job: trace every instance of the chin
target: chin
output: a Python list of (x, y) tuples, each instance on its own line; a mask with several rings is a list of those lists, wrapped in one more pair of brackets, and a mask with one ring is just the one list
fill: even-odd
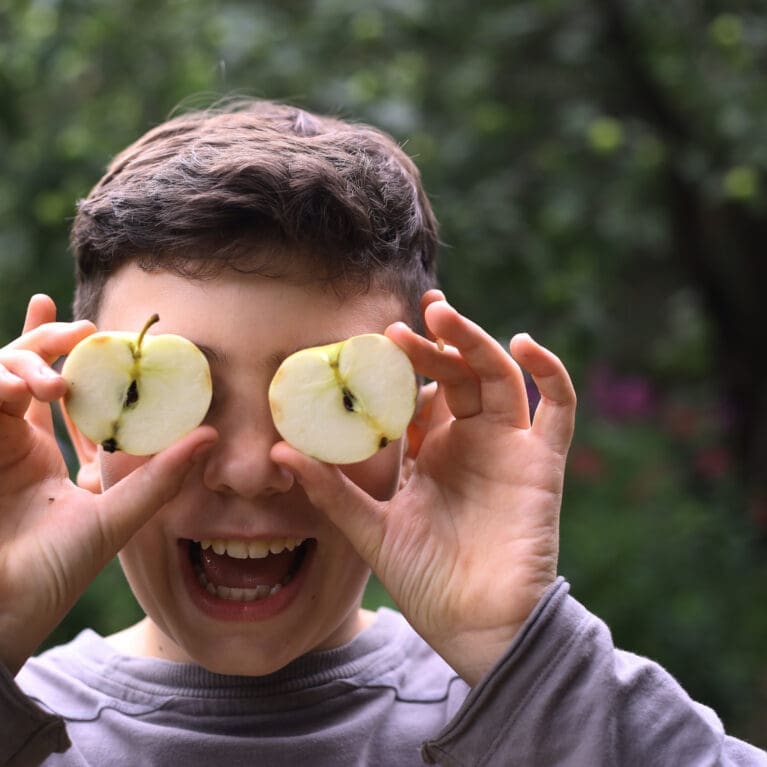
[(264, 637), (255, 637), (249, 640), (241, 636), (228, 638), (220, 636), (216, 639), (205, 642), (203, 637), (197, 637), (193, 647), (183, 648), (189, 662), (196, 664), (214, 674), (260, 677), (275, 673), (299, 658), (318, 648), (307, 640), (306, 644), (293, 643), (281, 636), (271, 637), (268, 643), (263, 641)]
[[(178, 538), (175, 545), (175, 554), (167, 558), (169, 565), (166, 572), (152, 572), (146, 561), (146, 549), (122, 551), (121, 562), (134, 594), (149, 618), (144, 636), (146, 654), (172, 661), (194, 663), (216, 674), (258, 676), (271, 674), (310, 652), (338, 647), (352, 640), (366, 625), (360, 607), (370, 569), (341, 547), (333, 547), (328, 554), (316, 538), (308, 538), (289, 553), (274, 555), (285, 558), (280, 567), (288, 567), (279, 588), (265, 596), (248, 600), (244, 595), (223, 594), (202, 576), (206, 571), (213, 580), (217, 572), (201, 566), (201, 544), (187, 538)], [(163, 580), (164, 588), (151, 588)], [(128, 556), (140, 552), (142, 558)]]
[(212, 673), (223, 675), (238, 676), (263, 677), (276, 672), (288, 665), (297, 658), (290, 656), (284, 658), (270, 657), (271, 658), (252, 656), (247, 658), (217, 657), (218, 658), (205, 657), (197, 659), (192, 658), (193, 662)]

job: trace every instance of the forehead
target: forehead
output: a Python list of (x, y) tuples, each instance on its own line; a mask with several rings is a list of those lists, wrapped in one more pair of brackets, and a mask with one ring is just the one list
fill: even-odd
[(158, 313), (161, 319), (151, 332), (175, 332), (205, 343), (207, 337), (224, 338), (232, 344), (268, 343), (271, 339), (298, 346), (337, 340), (360, 332), (382, 332), (389, 323), (407, 318), (403, 302), (396, 296), (379, 288), (339, 290), (338, 286), (324, 281), (276, 278), (225, 270), (214, 277), (194, 278), (163, 270), (144, 271), (133, 262), (122, 267), (108, 281), (97, 320), (98, 327), (103, 330), (139, 330), (151, 314)]

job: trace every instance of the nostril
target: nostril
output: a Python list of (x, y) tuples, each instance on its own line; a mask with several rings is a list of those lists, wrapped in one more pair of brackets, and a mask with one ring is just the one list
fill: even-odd
[(272, 444), (265, 439), (241, 441), (222, 434), (222, 438), (211, 453), (207, 456), (202, 475), (202, 480), (206, 488), (222, 494), (250, 498), (286, 493), (292, 489), (296, 481), (295, 477), (290, 469), (272, 460), (270, 455)]

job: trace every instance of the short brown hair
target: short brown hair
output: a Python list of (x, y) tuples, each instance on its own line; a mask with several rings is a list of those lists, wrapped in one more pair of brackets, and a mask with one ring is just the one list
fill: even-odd
[(200, 279), (227, 267), (276, 276), (287, 273), (290, 254), (300, 254), (300, 267), (314, 278), (328, 279), (339, 285), (368, 286), (372, 281), (401, 297), (412, 321), (418, 323), (418, 302), (423, 291), (436, 284), (437, 224), (414, 163), (390, 136), (372, 127), (308, 113), (292, 106), (266, 101), (239, 101), (215, 108), (179, 115), (151, 130), (117, 156), (87, 198), (80, 202), (70, 237), (76, 261), (75, 317), (96, 319), (106, 281), (124, 263), (133, 259), (144, 269), (167, 269)]

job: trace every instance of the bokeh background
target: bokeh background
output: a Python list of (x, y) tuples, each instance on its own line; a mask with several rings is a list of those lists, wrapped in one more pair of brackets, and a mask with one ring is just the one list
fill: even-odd
[[(620, 646), (656, 658), (674, 673), (694, 697), (716, 708), (731, 732), (767, 747), (767, 401), (764, 316), (767, 218), (767, 8), (761, 0), (488, 0), (471, 3), (452, 0), (281, 0), (166, 0), (5, 0), (0, 15), (0, 344), (17, 335), (30, 293), (48, 291), (68, 317), (73, 281), (66, 236), (76, 200), (86, 194), (114, 153), (169, 114), (234, 94), (269, 97), (379, 125), (393, 134), (418, 162), (442, 226), (442, 282), (452, 301), (503, 339), (524, 328), (559, 353), (572, 373), (580, 398), (579, 421), (570, 460), (562, 525), (561, 569), (577, 597), (609, 623)], [(107, 633), (139, 617), (117, 567), (112, 565), (93, 585), (50, 641), (63, 641), (87, 625)], [(374, 582), (366, 596), (369, 607), (388, 599)]]

